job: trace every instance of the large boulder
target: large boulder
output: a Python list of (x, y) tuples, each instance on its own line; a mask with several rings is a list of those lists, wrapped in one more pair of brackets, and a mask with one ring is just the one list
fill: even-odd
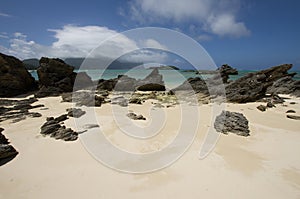
[(258, 72), (250, 73), (232, 82), (225, 87), (226, 91), (226, 97), (229, 102), (243, 103), (256, 101), (264, 97), (268, 88), (276, 81), (284, 77), (289, 76), (288, 70), (292, 68), (292, 64), (286, 64), (277, 66), (264, 70)]
[(37, 89), (37, 85), (34, 79), (26, 69), (22, 62), (18, 59), (12, 56), (10, 56), (0, 53), (0, 97), (11, 97), (26, 93)]
[[(60, 94), (65, 92), (69, 92), (83, 88), (94, 85), (91, 79), (87, 74), (83, 72), (77, 73), (73, 72), (74, 68), (66, 63), (60, 59), (54, 59), (42, 57), (39, 62), (40, 64), (37, 70), (40, 85), (40, 89), (35, 96), (37, 97), (56, 96)], [(73, 86), (76, 78), (76, 87)]]

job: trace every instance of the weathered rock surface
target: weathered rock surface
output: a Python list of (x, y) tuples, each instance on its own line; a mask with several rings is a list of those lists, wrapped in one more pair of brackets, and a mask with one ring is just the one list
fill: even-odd
[(244, 136), (249, 136), (250, 131), (249, 130), (248, 121), (245, 116), (241, 113), (225, 111), (221, 111), (223, 112), (218, 116), (217, 116), (215, 121), (214, 124), (214, 128), (215, 128), (217, 132), (221, 132), (225, 134), (226, 134), (229, 132), (233, 133), (237, 135)]
[(56, 139), (61, 139), (65, 141), (73, 141), (77, 139), (78, 137), (78, 133), (74, 131), (70, 128), (66, 128), (65, 126), (60, 124), (60, 122), (65, 121), (67, 118), (68, 120), (67, 114), (64, 114), (56, 118), (50, 117), (48, 117), (46, 122), (41, 126), (41, 132), (39, 132), (43, 135), (48, 135)]
[(137, 115), (137, 114), (130, 112), (132, 113), (128, 113), (127, 116), (128, 117), (133, 120), (146, 120), (146, 118), (141, 115)]
[[(82, 72), (77, 74), (73, 72), (74, 68), (66, 63), (60, 59), (54, 59), (43, 57), (39, 60), (40, 65), (37, 70), (38, 75), (39, 79), (40, 89), (35, 95), (37, 97), (57, 96), (62, 93), (66, 92), (70, 92), (93, 85), (93, 83), (91, 79), (86, 73)], [(76, 83), (76, 88), (74, 84), (76, 78)], [(76, 77), (78, 76), (78, 80)]]
[(232, 102), (243, 103), (256, 101), (264, 97), (268, 88), (277, 80), (284, 77), (289, 76), (288, 71), (293, 66), (290, 64), (283, 64), (285, 65), (276, 66), (268, 69), (253, 73), (250, 73), (238, 79), (231, 83), (226, 86), (226, 97), (228, 101)]
[(86, 112), (81, 109), (77, 108), (71, 108), (67, 109), (68, 114), (67, 115), (71, 117), (78, 118), (84, 115)]
[(119, 105), (123, 107), (127, 107), (128, 105), (128, 100), (122, 96), (116, 96), (118, 97), (113, 97), (111, 100), (111, 104), (115, 104)]
[(10, 56), (0, 53), (0, 97), (9, 97), (16, 96), (22, 94), (24, 94), (37, 89), (37, 84), (34, 79), (26, 69), (22, 62), (18, 59), (12, 56)]
[(300, 81), (294, 80), (292, 77), (296, 74), (291, 74), (291, 75), (281, 78), (276, 81), (267, 89), (267, 93), (274, 94), (290, 94), (295, 96), (300, 97)]
[(0, 99), (0, 122), (7, 120), (12, 120), (12, 122), (18, 122), (22, 120), (26, 119), (26, 117), (39, 117), (43, 116), (39, 113), (35, 112), (29, 112), (30, 109), (39, 108), (39, 107), (43, 107), (45, 106), (41, 104), (35, 105), (30, 105), (33, 103), (37, 101), (37, 99), (35, 98), (28, 98), (30, 99), (18, 100), (14, 100)]

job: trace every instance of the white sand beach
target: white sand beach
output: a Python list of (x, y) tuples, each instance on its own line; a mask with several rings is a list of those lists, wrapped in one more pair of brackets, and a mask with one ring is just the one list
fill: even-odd
[[(293, 108), (300, 115), (300, 99), (288, 96), (284, 96), (289, 98), (284, 102), (284, 106), (279, 104), (275, 107), (261, 113), (256, 107), (263, 103), (231, 104), (226, 104), (226, 110), (243, 113), (249, 121), (250, 137), (244, 137), (229, 133), (228, 135), (221, 134), (220, 138), (210, 154), (204, 159), (199, 159), (199, 151), (208, 129), (211, 125), (211, 108), (210, 104), (198, 106), (201, 119), (197, 131), (197, 135), (192, 145), (180, 159), (170, 166), (161, 170), (144, 174), (130, 174), (117, 171), (107, 167), (90, 155), (82, 144), (80, 139), (73, 142), (67, 142), (40, 135), (40, 128), (48, 116), (58, 116), (65, 113), (65, 109), (71, 107), (72, 103), (60, 103), (61, 97), (51, 97), (39, 99), (35, 104), (44, 104), (48, 110), (32, 109), (44, 115), (40, 118), (31, 118), (15, 123), (8, 121), (2, 122), (1, 127), (5, 128), (4, 134), (19, 153), (13, 160), (0, 167), (0, 198), (26, 198), (30, 199), (41, 198), (170, 198), (250, 198), (291, 198), (300, 198), (300, 159), (298, 154), (300, 150), (300, 121), (286, 118), (286, 111)], [(105, 104), (95, 110), (100, 119), (99, 124), (105, 135), (114, 145), (129, 151), (143, 153), (156, 151), (171, 142), (177, 132), (181, 112), (178, 107), (163, 108), (166, 112), (166, 121), (159, 135), (146, 140), (136, 140), (127, 136), (119, 130), (110, 111), (112, 104)], [(138, 125), (147, 125), (151, 120), (150, 110), (152, 106), (151, 100), (142, 105), (129, 105), (128, 109), (145, 116), (147, 121), (132, 121)], [(65, 121), (67, 127), (76, 128), (72, 118)]]

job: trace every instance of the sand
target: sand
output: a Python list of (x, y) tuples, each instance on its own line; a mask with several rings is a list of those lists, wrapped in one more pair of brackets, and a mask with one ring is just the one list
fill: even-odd
[[(39, 198), (153, 198), (256, 198), (300, 198), (300, 160), (299, 156), (300, 146), (300, 121), (286, 118), (286, 110), (293, 109), (300, 115), (300, 99), (291, 98), (286, 100), (285, 106), (280, 105), (265, 112), (261, 112), (255, 108), (262, 103), (227, 104), (225, 109), (231, 111), (242, 112), (249, 121), (250, 131), (250, 137), (243, 137), (232, 134), (225, 135), (221, 134), (215, 146), (209, 154), (202, 160), (199, 156), (199, 152), (208, 130), (212, 128), (211, 105), (192, 106), (194, 110), (199, 110), (199, 121), (195, 140), (181, 158), (166, 168), (145, 174), (130, 174), (114, 170), (104, 165), (97, 160), (87, 151), (81, 140), (85, 136), (93, 129), (80, 135), (81, 139), (73, 142), (66, 142), (43, 136), (39, 134), (40, 126), (44, 123), (47, 116), (58, 116), (65, 113), (65, 109), (71, 107), (72, 103), (60, 103), (61, 98), (55, 97), (40, 99), (36, 104), (44, 104), (49, 110), (42, 110), (38, 108), (33, 110), (42, 114), (42, 118), (29, 118), (17, 123), (4, 122), (0, 125), (5, 129), (4, 133), (14, 147), (20, 152), (15, 159), (0, 167), (0, 198), (28, 198), (32, 199)], [(117, 125), (111, 111), (113, 109), (120, 114), (120, 108), (108, 104), (96, 109), (96, 114), (101, 118), (98, 122), (103, 133), (111, 143), (129, 152), (136, 153), (146, 153), (157, 152), (174, 141), (180, 122), (181, 111), (179, 106), (152, 111), (152, 100), (143, 105), (130, 105), (128, 109), (146, 117), (147, 121), (131, 121), (138, 127), (156, 128), (150, 123), (155, 121), (156, 112), (162, 111), (166, 116), (159, 134), (153, 137), (145, 139), (137, 139), (126, 135), (120, 129), (126, 128), (126, 124)], [(82, 129), (82, 123), (75, 123), (75, 119), (69, 119), (64, 124), (75, 129)], [(194, 118), (189, 119), (187, 125), (193, 126)], [(291, 101), (298, 102), (292, 106)], [(91, 120), (86, 122), (95, 123)]]

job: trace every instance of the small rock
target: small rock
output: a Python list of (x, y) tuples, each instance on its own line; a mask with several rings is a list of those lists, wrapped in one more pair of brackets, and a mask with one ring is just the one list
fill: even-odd
[(296, 113), (296, 111), (292, 110), (287, 110), (286, 113)]
[(146, 120), (146, 118), (141, 115), (138, 115), (134, 113), (128, 113), (127, 115), (130, 119), (137, 120)]
[(271, 102), (268, 102), (267, 105), (268, 109), (269, 108), (277, 107)]
[(68, 115), (67, 113), (68, 116), (78, 118), (85, 114), (86, 112), (81, 109), (73, 108), (69, 108), (68, 110), (67, 108)]
[(259, 110), (263, 112), (266, 111), (267, 107), (263, 105), (260, 105), (256, 108)]
[(296, 102), (290, 102), (291, 106), (292, 105), (296, 104)]
[(300, 120), (300, 116), (292, 115), (287, 115), (287, 118), (296, 120)]
[(100, 126), (97, 124), (86, 124), (82, 127), (85, 129), (88, 129), (97, 128)]

